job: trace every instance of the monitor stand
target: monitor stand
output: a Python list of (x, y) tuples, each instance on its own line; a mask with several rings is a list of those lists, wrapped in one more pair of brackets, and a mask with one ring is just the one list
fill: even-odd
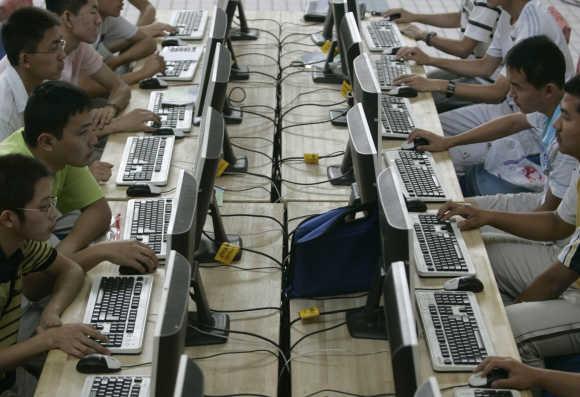
[(230, 101), (227, 97), (224, 104), (223, 112), (222, 112), (226, 125), (237, 125), (242, 123), (243, 117), (243, 113), (240, 108), (232, 106)]
[(334, 109), (329, 111), (330, 119), (332, 125), (342, 127), (347, 127), (347, 116), (346, 116), (349, 109), (350, 108), (344, 108), (342, 109)]
[(350, 142), (349, 142), (346, 147), (341, 164), (339, 165), (332, 165), (327, 168), (327, 175), (330, 181), (331, 185), (338, 186), (351, 186), (354, 182), (354, 176), (351, 153)]
[(324, 32), (317, 32), (310, 35), (312, 42), (318, 46), (322, 46), (325, 43), (326, 39), (323, 33)]
[(232, 66), (230, 74), (230, 81), (240, 81), (249, 80), (250, 76), (250, 74), (249, 67), (244, 65), (238, 65), (236, 64)]
[(256, 40), (260, 37), (260, 33), (257, 29), (249, 28), (246, 30), (248, 31), (242, 31), (241, 29), (237, 28), (232, 28), (230, 32), (230, 36), (229, 36), (232, 41), (251, 41)]
[(312, 74), (312, 78), (315, 83), (338, 84), (342, 84), (342, 82), (345, 78), (340, 70), (342, 66), (339, 62), (338, 64), (333, 63), (335, 56), (335, 51), (337, 47), (337, 43), (338, 42), (334, 41), (330, 49), (326, 59), (325, 65), (322, 67), (315, 67)]
[(377, 273), (373, 280), (373, 284), (370, 289), (365, 307), (347, 312), (346, 317), (347, 327), (350, 334), (353, 338), (383, 340), (388, 340), (387, 335), (384, 309), (379, 306), (382, 287), (383, 277), (381, 270), (377, 266)]

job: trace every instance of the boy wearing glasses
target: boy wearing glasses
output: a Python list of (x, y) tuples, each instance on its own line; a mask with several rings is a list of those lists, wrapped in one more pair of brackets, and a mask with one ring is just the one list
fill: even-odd
[[(53, 195), (53, 180), (49, 172), (39, 161), (27, 156), (13, 154), (0, 157), (0, 397), (19, 396), (24, 371), (18, 368), (36, 356), (52, 349), (58, 349), (77, 357), (96, 352), (108, 354), (108, 350), (90, 338), (105, 341), (105, 337), (91, 327), (81, 324), (61, 324), (60, 316), (66, 307), (73, 301), (83, 284), (84, 272), (81, 267), (52, 248), (45, 241), (49, 238), (56, 219), (55, 203)], [(21, 295), (34, 300), (42, 298), (45, 287), (37, 283), (44, 278), (30, 277), (40, 273), (54, 285), (50, 299), (43, 311), (35, 335), (18, 343), (17, 337), (22, 315)]]

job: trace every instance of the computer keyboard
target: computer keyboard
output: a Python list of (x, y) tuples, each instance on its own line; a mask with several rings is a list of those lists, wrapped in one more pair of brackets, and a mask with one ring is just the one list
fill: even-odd
[(475, 296), (472, 292), (415, 290), (415, 294), (420, 316), (422, 320), (434, 370), (439, 371), (471, 371), (486, 357), (493, 354), (493, 347), (487, 331)]
[(193, 113), (193, 103), (182, 105), (163, 103), (164, 91), (153, 91), (150, 95), (148, 109), (158, 115), (161, 120), (161, 124), (153, 125), (159, 128), (171, 128), (175, 130), (190, 131), (192, 125)]
[(375, 66), (379, 83), (382, 89), (387, 89), (391, 87), (395, 79), (403, 75), (407, 75), (412, 73), (411, 67), (407, 61), (403, 60), (397, 60), (395, 55), (383, 55), (375, 61)]
[(127, 139), (120, 164), (116, 182), (119, 185), (127, 185), (149, 183), (157, 185), (166, 185), (168, 180), (170, 166), (175, 138), (174, 136), (134, 136)]
[(185, 39), (199, 39), (203, 38), (205, 27), (207, 23), (208, 13), (206, 10), (177, 10), (173, 12), (170, 23), (173, 26), (177, 28), (176, 36)]
[(407, 138), (410, 133), (415, 129), (415, 124), (410, 112), (410, 103), (408, 99), (383, 94), (381, 97), (381, 112), (380, 119), (383, 127), (382, 136), (384, 138)]
[(410, 213), (409, 215), (412, 220), (414, 232), (416, 237), (415, 242), (415, 259), (418, 275), (425, 277), (449, 277), (475, 275), (475, 270), (470, 258), (462, 235), (455, 222), (445, 221), (438, 220), (436, 213)]
[(149, 397), (150, 376), (125, 376), (111, 375), (99, 376), (91, 375), (86, 378), (82, 391), (81, 396), (86, 397)]
[(367, 24), (366, 23), (365, 36), (370, 51), (382, 51), (386, 49), (399, 48), (403, 46), (403, 42), (401, 34), (397, 25), (393, 22), (385, 20), (373, 21)]
[(124, 240), (137, 240), (149, 246), (156, 254), (159, 258), (165, 258), (167, 251), (166, 241), (167, 237), (166, 235), (171, 218), (175, 216), (175, 199), (171, 198), (160, 198), (154, 199), (128, 200), (123, 237)]
[(412, 150), (385, 150), (384, 155), (386, 165), (390, 166), (394, 163), (406, 198), (419, 200), (427, 202), (446, 202), (448, 198), (442, 186), (435, 170), (435, 164), (432, 155), (426, 152), (419, 152)]
[(108, 349), (113, 353), (130, 354), (137, 354), (141, 352), (143, 347), (143, 340), (153, 281), (153, 275), (117, 275), (115, 276), (98, 276), (93, 282), (85, 311), (83, 323), (92, 325), (109, 339), (107, 343), (99, 342)]
[(513, 390), (501, 389), (472, 389), (463, 388), (461, 389), (454, 389), (454, 397), (519, 397), (522, 395), (517, 391)]
[(197, 62), (190, 60), (182, 60), (178, 61), (165, 61), (165, 70), (161, 76), (167, 80), (189, 80), (193, 79), (193, 78), (197, 64)]

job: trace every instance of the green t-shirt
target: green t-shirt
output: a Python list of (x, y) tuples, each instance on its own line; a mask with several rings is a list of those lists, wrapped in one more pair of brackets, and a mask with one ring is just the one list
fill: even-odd
[[(54, 174), (53, 193), (57, 199), (57, 207), (60, 212), (64, 214), (75, 210), (79, 210), (90, 205), (103, 197), (103, 194), (101, 189), (88, 167), (74, 167), (68, 165)], [(33, 156), (25, 142), (22, 133), (22, 129), (13, 133), (0, 143), (0, 155), (13, 154), (20, 154), (29, 156)]]

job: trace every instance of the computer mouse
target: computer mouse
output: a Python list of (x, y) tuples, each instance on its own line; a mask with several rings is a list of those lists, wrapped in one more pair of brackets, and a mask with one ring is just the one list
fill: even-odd
[(389, 47), (391, 48), (386, 48), (383, 52), (384, 55), (395, 55), (399, 51), (401, 47)]
[(143, 274), (134, 268), (129, 266), (119, 266), (119, 274), (124, 275), (136, 275)]
[(121, 364), (119, 360), (113, 357), (101, 354), (89, 354), (78, 361), (76, 367), (77, 371), (87, 374), (97, 374), (119, 372), (121, 369)]
[(427, 206), (425, 202), (418, 200), (406, 200), (406, 206), (408, 211), (411, 212), (426, 212), (427, 210)]
[(445, 282), (443, 288), (449, 291), (468, 291), (478, 293), (483, 291), (484, 287), (483, 283), (479, 279), (474, 276), (464, 276), (460, 277), (454, 278)]
[(160, 128), (152, 132), (152, 135), (172, 135), (177, 139), (185, 138), (183, 137), (185, 136), (182, 130), (175, 130), (171, 128)]
[(509, 378), (509, 374), (506, 370), (499, 368), (494, 368), (486, 376), (481, 373), (477, 373), (470, 376), (468, 382), (470, 386), (475, 387), (485, 387), (487, 388), (492, 387), (493, 382), (497, 380)]
[(164, 47), (173, 46), (177, 46), (181, 45), (181, 43), (179, 39), (175, 38), (167, 38), (163, 40), (162, 39), (161, 46)]
[(132, 197), (150, 197), (159, 196), (161, 193), (161, 187), (145, 184), (138, 184), (136, 185), (132, 185), (127, 188), (127, 196)]
[(401, 13), (395, 13), (390, 15), (386, 17), (384, 18), (389, 21), (393, 21), (398, 19), (401, 18)]
[(411, 87), (407, 86), (400, 86), (398, 87), (394, 87), (387, 90), (383, 92), (389, 95), (399, 97), (412, 98), (417, 96), (419, 92), (415, 89)]
[(413, 142), (415, 147), (429, 145), (429, 140), (423, 137), (418, 137), (413, 140)]
[(168, 87), (168, 83), (161, 79), (155, 77), (151, 77), (151, 78), (141, 80), (139, 83), (139, 88), (144, 89), (164, 89)]

